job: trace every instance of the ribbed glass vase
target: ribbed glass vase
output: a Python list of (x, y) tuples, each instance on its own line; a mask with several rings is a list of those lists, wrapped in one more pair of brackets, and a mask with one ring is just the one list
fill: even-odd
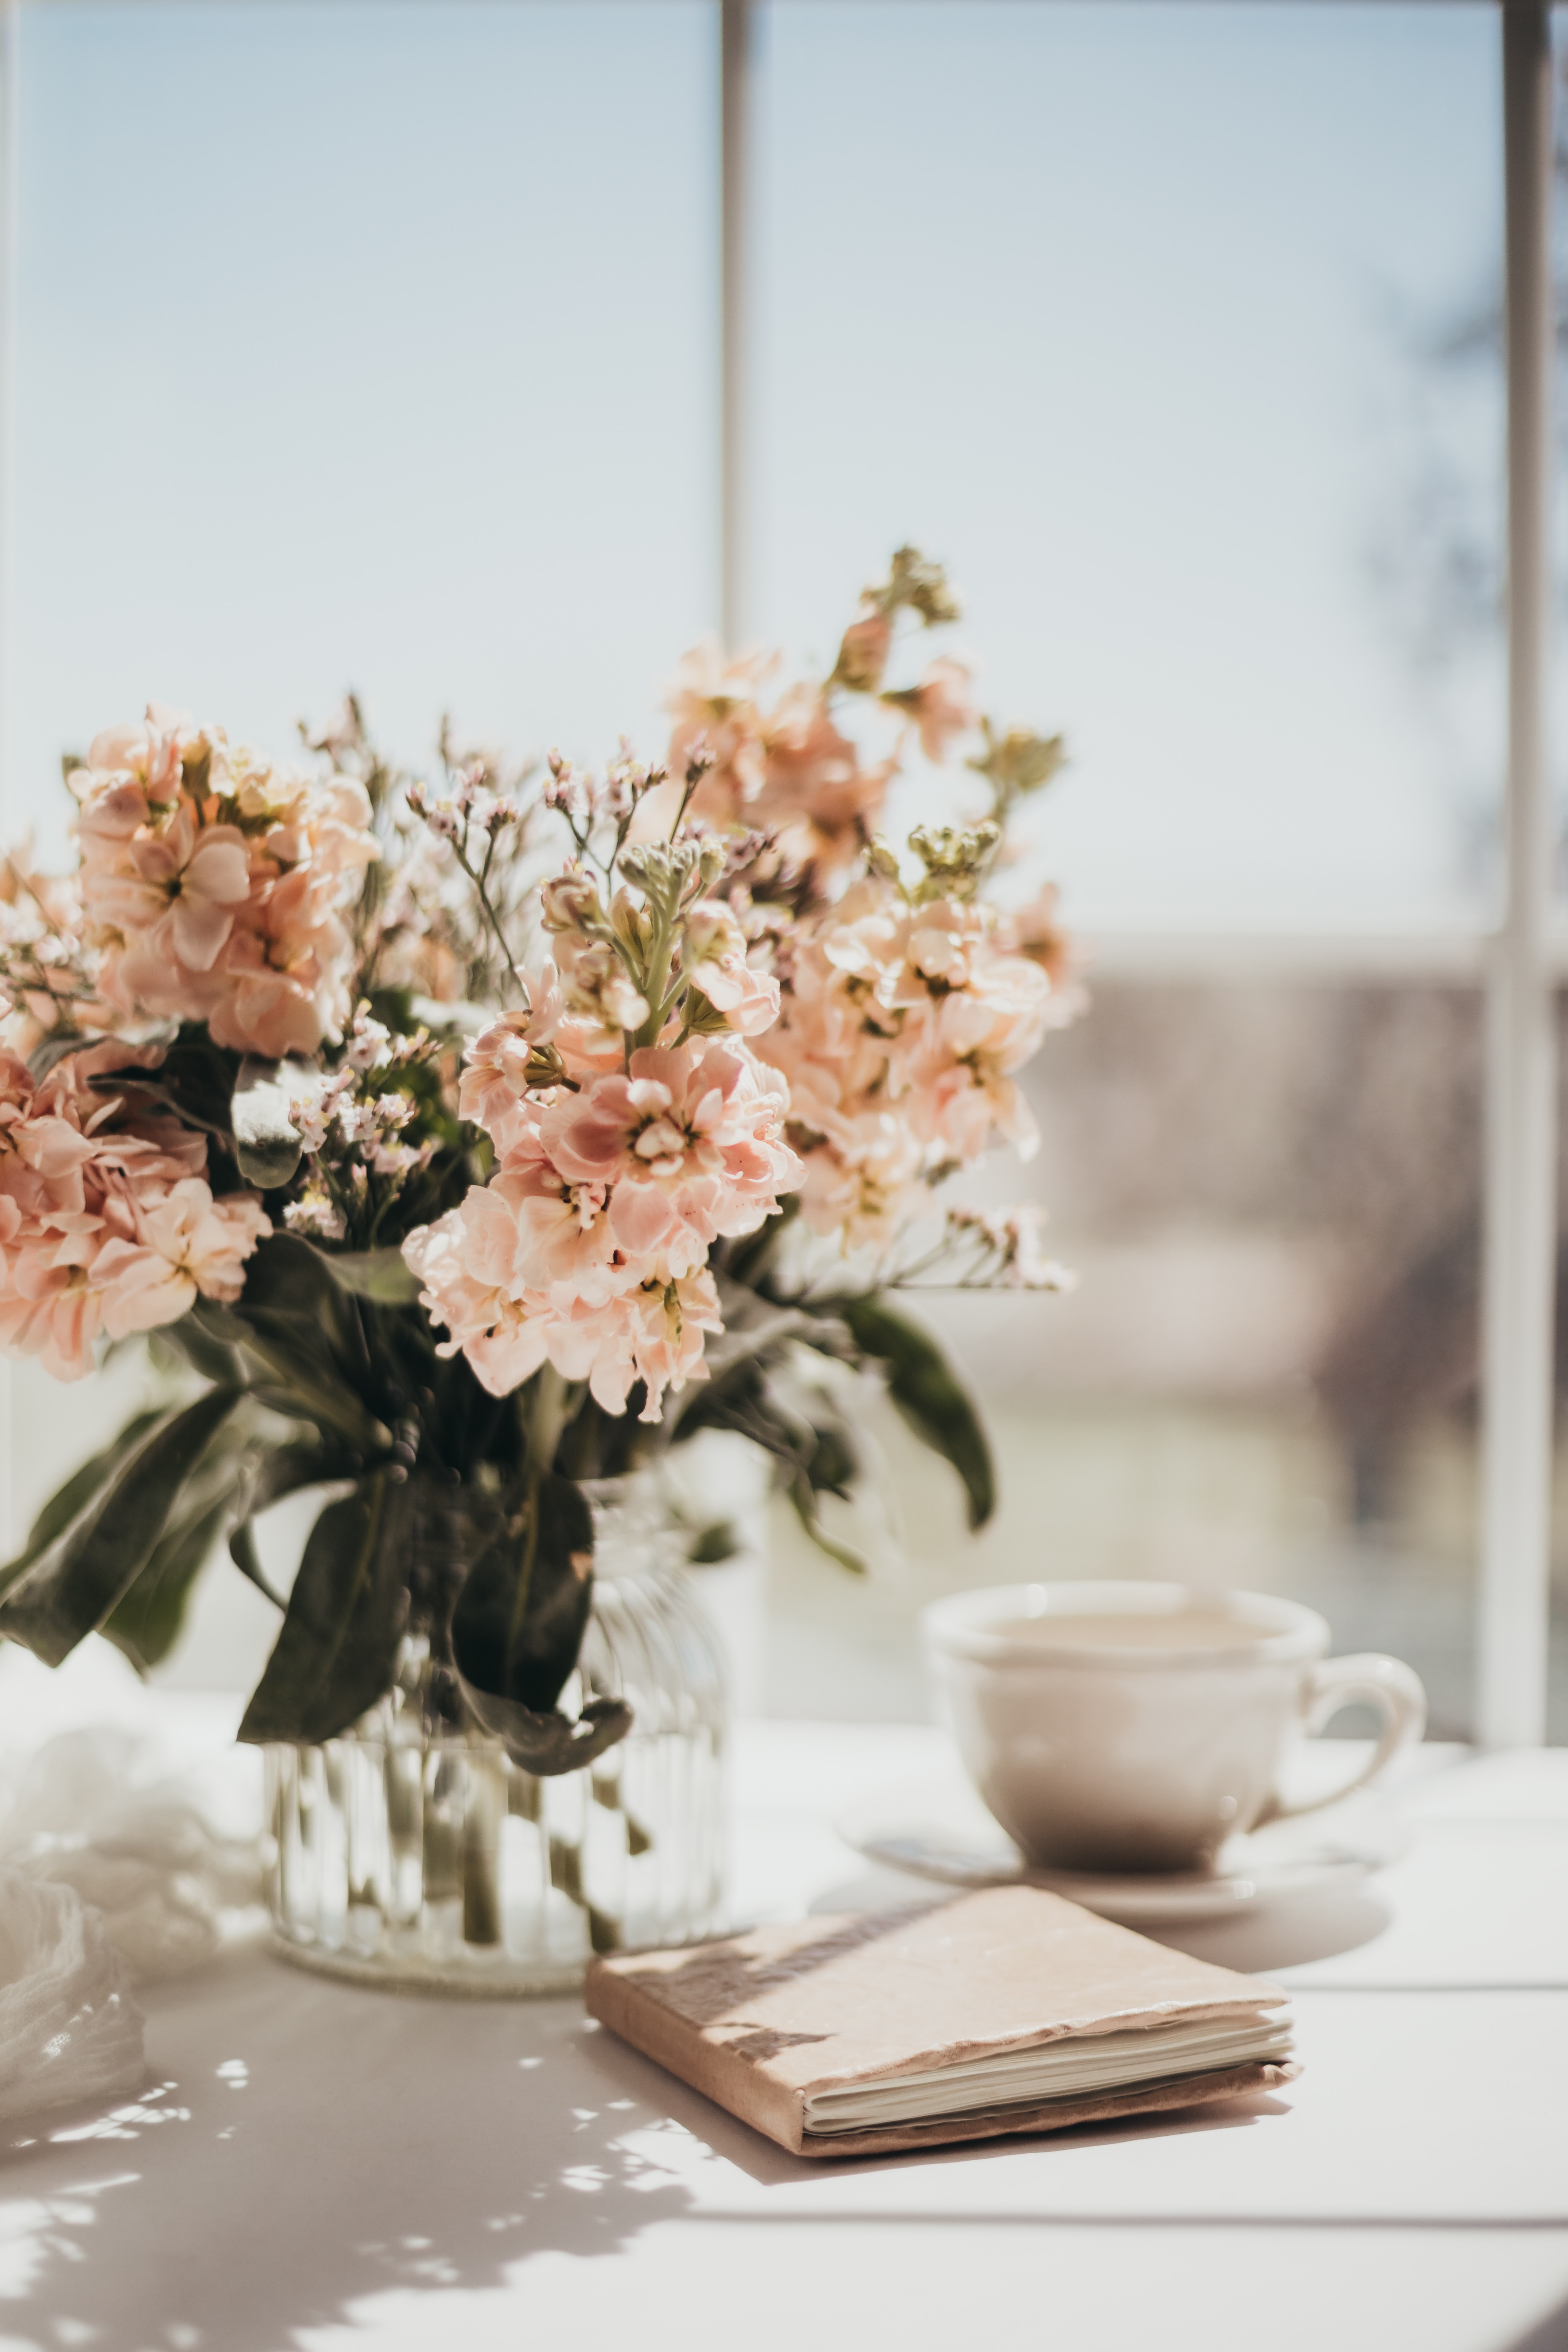
[(719, 1925), (725, 1874), (721, 1779), (726, 1706), (724, 1657), (679, 1558), (680, 1543), (651, 1481), (634, 1476), (588, 1487), (596, 1523), (593, 1610), (577, 1671), (560, 1700), (569, 1716), (589, 1696), (625, 1696), (634, 1710), (630, 1735), (582, 1770), (540, 1779), (513, 1765), (498, 1738), (431, 1727), (424, 1644), (406, 1643), (397, 1686), (343, 1736), (318, 1746), (274, 1745), (266, 1749), (269, 1909), (285, 1955), (335, 1975), (393, 1987), (484, 1996), (562, 1990), (580, 1981), (589, 1954), (696, 1939)]

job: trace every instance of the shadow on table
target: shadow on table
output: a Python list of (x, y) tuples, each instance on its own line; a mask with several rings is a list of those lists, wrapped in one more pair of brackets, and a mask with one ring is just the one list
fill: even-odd
[(689, 2210), (694, 2198), (680, 2171), (702, 2156), (658, 2102), (640, 2102), (584, 2057), (596, 2035), (574, 2000), (522, 2003), (423, 2000), (331, 1985), (252, 1953), (148, 1994), (147, 2049), (154, 2086), (110, 2112), (48, 2114), (0, 2127), (0, 2207), (6, 2207), (5, 2342), (50, 2352), (73, 2342), (117, 2352), (164, 2345), (184, 2352), (278, 2352), (301, 2331), (344, 2322), (355, 2307), (388, 2292), (500, 2289), (513, 2267), (540, 2253), (611, 2254), (650, 2226)]
[(1144, 1930), (1153, 1938), (1205, 1960), (1247, 1973), (1261, 1973), (1332, 1958), (1373, 1943), (1392, 1923), (1393, 1912), (1380, 1895), (1365, 1888), (1353, 1887), (1285, 1898), (1238, 1916)]
[[(1282, 1899), (1235, 1916), (1166, 1926), (1144, 1925), (1138, 1932), (1200, 1958), (1246, 1973), (1258, 1973), (1335, 1957), (1372, 1943), (1391, 1925), (1392, 1914), (1384, 1900), (1367, 1887), (1353, 1886)], [(959, 1890), (920, 1884), (904, 1874), (876, 1867), (832, 1888), (811, 1906), (814, 1915), (848, 1914), (873, 1908), (889, 1911), (955, 1900)]]
[(1508, 2347), (1506, 2352), (1568, 2352), (1568, 2303), (1564, 2303)]

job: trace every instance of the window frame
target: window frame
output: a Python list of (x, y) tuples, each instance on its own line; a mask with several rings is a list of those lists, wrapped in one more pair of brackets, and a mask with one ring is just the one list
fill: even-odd
[[(1285, 978), (1401, 982), (1468, 980), (1485, 989), (1487, 1007), (1482, 1347), (1482, 1535), (1478, 1594), (1478, 1733), (1484, 1747), (1538, 1745), (1545, 1737), (1549, 1622), (1556, 1235), (1555, 988), (1568, 980), (1568, 932), (1553, 929), (1552, 814), (1547, 757), (1553, 346), (1551, 264), (1554, 74), (1547, 0), (1495, 0), (1502, 45), (1506, 245), (1508, 714), (1503, 903), (1498, 923), (1419, 931), (1105, 932), (1087, 941), (1096, 969), (1110, 977), (1248, 982)], [(726, 643), (743, 642), (751, 615), (758, 505), (754, 493), (755, 132), (765, 61), (764, 9), (788, 0), (711, 0), (717, 17), (721, 132), (719, 553), (720, 615)], [(0, 709), (10, 706), (13, 536), (20, 0), (0, 0)], [(12, 1517), (12, 1423), (9, 1366), (0, 1360), (0, 1520)]]

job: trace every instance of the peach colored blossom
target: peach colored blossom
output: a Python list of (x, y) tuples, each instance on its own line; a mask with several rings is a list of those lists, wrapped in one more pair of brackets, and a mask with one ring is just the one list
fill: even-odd
[(895, 761), (862, 767), (855, 744), (837, 729), (824, 688), (801, 682), (785, 689), (770, 711), (763, 712), (756, 697), (773, 664), (752, 656), (726, 665), (710, 641), (686, 656), (668, 704), (675, 721), (667, 760), (676, 780), (700, 737), (715, 762), (698, 786), (690, 804), (692, 814), (722, 824), (745, 823), (775, 830), (787, 855), (837, 872), (855, 856), (878, 824)]
[(505, 1151), (514, 1126), (524, 1116), (530, 1066), (536, 1049), (553, 1040), (563, 1022), (563, 1001), (553, 965), (547, 963), (529, 976), (530, 1009), (504, 1013), (467, 1045), (458, 1094), (458, 1117), (486, 1129), (500, 1151)]
[(1000, 916), (996, 932), (997, 943), (1009, 950), (1027, 957), (1046, 972), (1058, 1003), (1053, 1026), (1070, 1019), (1081, 1007), (1081, 992), (1077, 984), (1077, 961), (1072, 943), (1060, 917), (1059, 893), (1055, 886), (1047, 884), (1026, 906)]
[(186, 761), (196, 763), (212, 752), (216, 738), (189, 713), (161, 703), (149, 703), (143, 722), (130, 722), (100, 731), (90, 743), (85, 767), (74, 771), (69, 780), (73, 790), (81, 793), (87, 788), (78, 779), (105, 772), (128, 777), (140, 786), (149, 803), (172, 807), (184, 789)]
[(99, 1252), (90, 1269), (91, 1286), (101, 1294), (103, 1328), (112, 1339), (176, 1321), (200, 1296), (228, 1301), (238, 1299), (244, 1286), (243, 1265), (272, 1226), (258, 1201), (243, 1195), (216, 1201), (205, 1181), (187, 1177), (165, 1189), (142, 1185), (136, 1201), (138, 1241), (110, 1238)]
[(364, 865), (377, 856), (366, 792), (356, 779), (280, 769), (184, 715), (151, 706), (145, 724), (100, 733), (69, 782), (79, 804), (82, 899), (89, 943), (100, 952), (102, 993), (120, 1014), (205, 1020), (217, 1044), (271, 1056), (315, 1051), (324, 1038), (337, 1038), (349, 1013), (353, 946), (344, 920)]
[(840, 868), (855, 857), (877, 828), (896, 763), (893, 759), (863, 769), (855, 745), (838, 730), (821, 689), (800, 683), (784, 693), (766, 721), (763, 737), (764, 768), (763, 788), (753, 798), (750, 821), (777, 828), (792, 850), (831, 871)]
[(705, 1259), (717, 1238), (755, 1231), (801, 1174), (800, 1162), (783, 1139), (788, 1097), (779, 1073), (758, 1062), (741, 1042), (637, 1049), (626, 1069), (588, 1076), (578, 1090), (517, 1091), (505, 1074), (510, 1032), (479, 1040), (469, 1107), (493, 1122), (501, 1162), (488, 1186), (472, 1188), (458, 1208), (408, 1239), (404, 1255), (421, 1277), (426, 1310), (448, 1331), (445, 1352), (462, 1349), (483, 1383), (501, 1394), (547, 1358), (566, 1379), (585, 1381), (606, 1410), (623, 1412), (633, 1384), (647, 1386), (646, 1417), (658, 1419), (665, 1389), (700, 1376), (704, 1330), (721, 1327)]
[(760, 792), (763, 783), (763, 719), (757, 698), (776, 660), (755, 653), (726, 661), (715, 641), (708, 638), (683, 657), (665, 705), (674, 719), (668, 761), (671, 778), (678, 782), (700, 738), (714, 763), (699, 788), (692, 803), (694, 813), (723, 820), (741, 817)]
[(892, 639), (891, 614), (875, 606), (863, 614), (845, 630), (834, 672), (834, 681), (853, 691), (873, 693), (880, 687)]
[(577, 1034), (589, 1038), (595, 1033), (613, 1042), (616, 1056), (619, 1055), (621, 1032), (636, 1032), (648, 1019), (649, 1006), (633, 982), (617, 950), (606, 941), (564, 932), (552, 942), (563, 1002), (577, 1025)]
[(631, 1055), (627, 1076), (601, 1076), (576, 1095), (563, 1097), (541, 1114), (538, 1132), (550, 1160), (571, 1182), (614, 1185), (610, 1224), (630, 1256), (662, 1259), (682, 1272), (691, 1270), (719, 1236), (753, 1231), (798, 1177), (798, 1162), (781, 1137), (786, 1099), (778, 1076), (737, 1046), (715, 1045), (700, 1053), (695, 1047), (639, 1049)]
[(176, 970), (181, 964), (199, 972), (210, 971), (233, 930), (236, 909), (249, 898), (250, 880), (246, 839), (236, 828), (219, 824), (198, 832), (189, 807), (183, 805), (156, 835), (141, 828), (130, 839), (116, 870), (91, 876), (88, 912), (101, 927), (141, 934), (150, 953)]
[(748, 963), (745, 937), (728, 908), (706, 901), (693, 909), (686, 920), (682, 951), (682, 969), (738, 1034), (755, 1037), (769, 1029), (779, 1015), (780, 993), (778, 980)]
[(979, 713), (968, 665), (952, 656), (942, 656), (930, 663), (919, 686), (908, 693), (889, 698), (912, 717), (925, 757), (936, 763), (945, 760), (953, 740), (978, 726)]
[(1014, 948), (991, 909), (979, 902), (939, 899), (910, 908), (889, 883), (868, 877), (791, 943), (781, 1016), (768, 1045), (791, 1089), (791, 1135), (805, 1159), (801, 1212), (815, 1231), (839, 1234), (847, 1247), (887, 1245), (932, 1179), (977, 1159), (997, 1136), (1008, 1137), (1026, 1155), (1035, 1148), (1035, 1126), (1014, 1075), (1035, 1052), (1057, 1009), (1047, 971)]
[(485, 1282), (469, 1269), (469, 1221), (465, 1213), (476, 1195), (471, 1191), (461, 1208), (449, 1211), (432, 1225), (417, 1229), (404, 1244), (404, 1258), (424, 1284), (420, 1301), (433, 1319), (446, 1325), (451, 1336), (436, 1351), (447, 1358), (463, 1351), (483, 1386), (493, 1395), (506, 1395), (541, 1368), (546, 1358), (544, 1316), (531, 1314), (528, 1301), (511, 1298), (502, 1287)]
[(15, 1056), (0, 1056), (0, 1349), (37, 1357), (56, 1378), (79, 1379), (93, 1369), (93, 1342), (102, 1332), (115, 1338), (176, 1319), (199, 1295), (231, 1299), (240, 1295), (244, 1262), (271, 1225), (258, 1202), (245, 1193), (215, 1200), (205, 1178), (206, 1139), (163, 1117), (121, 1118), (125, 1098), (95, 1091), (85, 1083), (93, 1072), (148, 1063), (150, 1052), (110, 1042), (61, 1060), (41, 1083)]
[(639, 1419), (651, 1424), (661, 1421), (664, 1393), (709, 1376), (703, 1355), (706, 1332), (723, 1328), (714, 1278), (705, 1268), (670, 1281), (650, 1280), (602, 1311), (588, 1378), (592, 1394), (607, 1412), (625, 1412), (633, 1383), (643, 1381), (647, 1398)]

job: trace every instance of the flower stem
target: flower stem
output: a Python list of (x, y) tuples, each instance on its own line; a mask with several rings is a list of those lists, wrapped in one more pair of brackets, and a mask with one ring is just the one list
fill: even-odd
[(489, 864), (488, 856), (482, 870), (477, 870), (468, 859), (465, 845), (454, 840), (453, 848), (462, 870), (473, 884), (480, 905), (521, 1000), (523, 1012), (531, 1010), (530, 993), (515, 963), (486, 886)]

